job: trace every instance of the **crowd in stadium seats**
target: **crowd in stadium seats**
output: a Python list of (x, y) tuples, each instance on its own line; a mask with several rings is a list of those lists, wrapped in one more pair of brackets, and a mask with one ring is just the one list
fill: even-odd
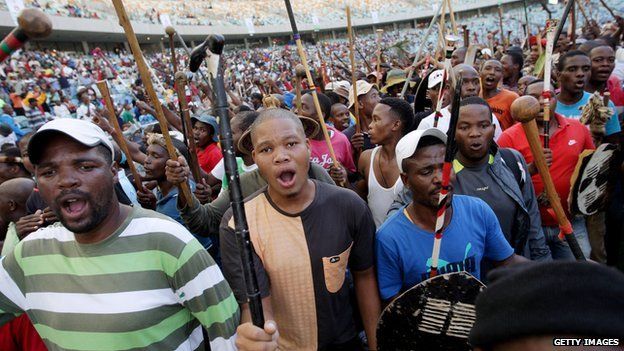
[[(245, 20), (249, 18), (256, 26), (282, 24), (287, 23), (286, 12), (282, 3), (274, 0), (248, 0), (204, 1), (196, 0), (192, 1), (176, 0), (145, 0), (141, 1), (125, 1), (125, 5), (132, 20), (150, 23), (160, 23), (159, 15), (168, 14), (174, 24), (185, 25), (232, 25), (245, 26)], [(26, 6), (40, 8), (50, 15), (71, 17), (109, 19), (115, 18), (115, 12), (110, 1), (100, 0), (79, 1), (75, 0), (25, 0)], [(372, 12), (376, 12), (380, 18), (399, 13), (408, 13), (431, 8), (431, 3), (424, 1), (398, 0), (390, 2), (382, 0), (350, 1), (353, 18), (371, 18)], [(319, 0), (293, 0), (292, 4), (298, 21), (309, 24), (317, 22), (324, 23), (335, 21), (344, 21), (345, 17), (344, 4), (337, 6), (335, 2)], [(461, 4), (473, 3), (477, 0), (461, 1)], [(5, 5), (0, 2), (0, 10)]]
[[(131, 101), (135, 92), (130, 92), (138, 78), (138, 73), (132, 68), (133, 62), (132, 56), (125, 52), (119, 53), (112, 52), (106, 53), (106, 62), (101, 56), (74, 54), (46, 50), (42, 52), (27, 52), (20, 56), (16, 56), (0, 65), (0, 73), (3, 88), (0, 92), (0, 98), (7, 102), (9, 93), (26, 94), (35, 86), (41, 86), (47, 95), (47, 105), (52, 106), (63, 103), (63, 99), (77, 103), (75, 94), (79, 86), (90, 86), (95, 80), (105, 78), (112, 79), (115, 99)], [(287, 46), (263, 47), (251, 49), (226, 50), (232, 80), (248, 89), (252, 89), (252, 80), (257, 79), (271, 79), (279, 82), (281, 77), (276, 72), (292, 71), (293, 62), (292, 57), (296, 58), (295, 46)], [(395, 30), (383, 33), (381, 45), (384, 49), (384, 61), (394, 65), (404, 67), (409, 64), (410, 57), (408, 53), (414, 53), (423, 38), (426, 28)], [(348, 47), (347, 42), (341, 39), (326, 41), (313, 46), (309, 44), (310, 59), (320, 67), (319, 54), (327, 64), (327, 70), (334, 76), (348, 77), (343, 68), (349, 66)], [(471, 38), (474, 42), (488, 43), (488, 34), (499, 30), (497, 13), (489, 13), (462, 20), (461, 24), (466, 24), (471, 30)], [(375, 64), (377, 43), (375, 34), (357, 36), (358, 53), (356, 57), (361, 70), (367, 72), (371, 63)], [(512, 32), (509, 39), (511, 44), (520, 45), (524, 39), (522, 25), (524, 17), (521, 8), (505, 12), (504, 17), (505, 27)], [(171, 78), (168, 58), (158, 53), (147, 55), (157, 77), (166, 84)], [(528, 7), (531, 23), (535, 25), (546, 22), (547, 15), (538, 4)], [(600, 11), (595, 15), (598, 20), (604, 22), (608, 20), (608, 13)], [(163, 100), (168, 100), (173, 92), (163, 89), (159, 92)], [(437, 36), (433, 35), (429, 39), (426, 49), (432, 49)], [(145, 0), (139, 6), (136, 2), (137, 9), (141, 6), (150, 7), (153, 0)], [(79, 6), (73, 2), (68, 2), (62, 5), (66, 8)], [(499, 34), (494, 34), (492, 44), (500, 41)], [(93, 0), (90, 8), (97, 7), (98, 0)], [(562, 9), (558, 8), (552, 13), (557, 17)], [(382, 4), (377, 1), (372, 1), (370, 6)], [(185, 60), (184, 52), (180, 51), (180, 57)], [(294, 2), (295, 6), (301, 6), (301, 2)], [(48, 6), (42, 0), (38, 0), (44, 6)], [(72, 13), (86, 13), (78, 10)], [(361, 54), (368, 58), (363, 61)], [(262, 1), (257, 1), (259, 8)], [(217, 9), (216, 2), (212, 8)], [(73, 111), (71, 104), (68, 110)], [(181, 9), (185, 6), (181, 1)]]

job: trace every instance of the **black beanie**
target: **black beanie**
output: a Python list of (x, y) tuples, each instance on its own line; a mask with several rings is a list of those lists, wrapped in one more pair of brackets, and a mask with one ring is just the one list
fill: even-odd
[(495, 270), (488, 277), (492, 282), (478, 297), (476, 303), (476, 320), (469, 337), (470, 344), (474, 347), (488, 347), (499, 343), (530, 336), (571, 336), (617, 338), (624, 338), (624, 274), (615, 269), (598, 264), (586, 262), (552, 262), (541, 264), (529, 264)]

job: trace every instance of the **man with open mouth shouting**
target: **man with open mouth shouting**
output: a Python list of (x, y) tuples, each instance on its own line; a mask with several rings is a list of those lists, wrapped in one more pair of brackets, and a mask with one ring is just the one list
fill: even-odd
[(16, 246), (15, 250), (0, 261), (0, 325), (23, 312), (27, 313), (47, 347), (56, 350), (136, 349), (147, 350), (189, 350), (203, 349), (202, 325), (207, 330), (212, 349), (233, 349), (235, 329), (239, 321), (239, 309), (233, 294), (212, 258), (184, 227), (171, 219), (152, 211), (120, 204), (113, 189), (118, 173), (113, 163), (114, 149), (106, 134), (94, 124), (81, 120), (57, 119), (44, 125), (30, 140), (28, 152), (33, 164), (40, 193), (62, 224), (41, 229), (31, 234)]
[(250, 136), (253, 147), (252, 155), (260, 173), (269, 185), (245, 200), (245, 208), (250, 236), (253, 246), (254, 263), (264, 307), (265, 319), (276, 321), (279, 336), (269, 321), (263, 330), (251, 324), (241, 260), (230, 209), (223, 218), (220, 235), (224, 272), (242, 308), (242, 324), (238, 329), (237, 345), (242, 349), (272, 349), (277, 346), (283, 350), (315, 350), (319, 349), (362, 350), (352, 314), (354, 310), (349, 295), (349, 285), (346, 272), (348, 267), (353, 278), (360, 312), (368, 340), (369, 349), (376, 349), (375, 328), (380, 311), (380, 304), (374, 270), (373, 239), (375, 228), (373, 218), (365, 202), (352, 191), (310, 179), (308, 175), (310, 164), (310, 143), (306, 138), (302, 120), (307, 121), (306, 117), (298, 118), (292, 112), (275, 108), (263, 111), (250, 127)]
[(499, 90), (499, 83), (503, 77), (503, 65), (497, 60), (487, 60), (484, 64), (481, 70), (481, 79), (482, 83), (483, 97), (487, 102), (491, 109), (493, 114), (498, 118), (503, 131), (510, 127), (514, 122), (511, 116), (511, 111), (510, 107), (514, 100), (518, 98), (518, 94), (506, 89), (500, 88)]

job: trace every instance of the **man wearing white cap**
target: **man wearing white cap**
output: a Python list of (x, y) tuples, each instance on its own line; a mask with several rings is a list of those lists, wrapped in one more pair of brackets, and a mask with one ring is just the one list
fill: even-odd
[[(442, 186), (442, 170), (444, 162), (446, 135), (436, 128), (412, 131), (401, 139), (396, 147), (396, 158), (403, 183), (414, 195), (412, 201), (391, 217), (379, 228), (376, 238), (376, 252), (378, 281), (382, 300), (387, 301), (429, 277), (435, 227), (437, 217), (439, 196)], [(527, 260), (516, 255), (502, 233), (499, 223), (493, 211), (485, 202), (477, 198), (452, 194), (452, 188), (449, 193), (451, 204), (445, 211), (445, 218), (438, 270), (440, 274), (462, 271), (466, 271), (480, 279), (480, 262), (485, 257), (491, 259), (498, 266)]]
[[(481, 90), (480, 77), (478, 73), (472, 66), (464, 64), (460, 64), (452, 69), (457, 79), (462, 78), (461, 97), (462, 99), (467, 97), (478, 96)], [(441, 115), (438, 120), (436, 128), (440, 129), (443, 133), (447, 132), (449, 127), (451, 104), (440, 110)], [(434, 127), (436, 111), (430, 115), (424, 118), (419, 124), (417, 129), (421, 130)], [(443, 75), (435, 72), (430, 76), (428, 86), (431, 87), (438, 85), (443, 80)], [(494, 141), (496, 141), (502, 132), (499, 121), (493, 113), (492, 118), (495, 129)], [(451, 86), (451, 80), (447, 78), (448, 89), (454, 89)], [(452, 91), (448, 94), (451, 95)]]
[(239, 309), (233, 294), (219, 269), (210, 256), (185, 228), (171, 219), (151, 211), (119, 204), (113, 188), (118, 175), (113, 162), (114, 149), (105, 132), (94, 124), (79, 120), (58, 119), (47, 123), (31, 138), (28, 148), (30, 160), (34, 165), (39, 191), (62, 224), (41, 229), (31, 234), (18, 244), (14, 250), (0, 261), (0, 325), (25, 312), (29, 316), (47, 347), (56, 350), (102, 350), (106, 349), (187, 350), (203, 349), (202, 325), (207, 330), (213, 350), (234, 350), (235, 329), (239, 322)]

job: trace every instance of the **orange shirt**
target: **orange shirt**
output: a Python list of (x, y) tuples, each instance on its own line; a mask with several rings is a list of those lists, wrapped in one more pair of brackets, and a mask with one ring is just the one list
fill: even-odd
[(510, 108), (513, 101), (519, 97), (519, 95), (509, 90), (505, 89), (501, 89), (499, 93), (493, 97), (486, 100), (490, 107), (494, 115), (497, 117), (503, 131), (515, 124), (510, 112)]
[(10, 98), (12, 102), (13, 108), (23, 108), (23, 103), (22, 99), (20, 95), (15, 93), (11, 93), (10, 96)]

